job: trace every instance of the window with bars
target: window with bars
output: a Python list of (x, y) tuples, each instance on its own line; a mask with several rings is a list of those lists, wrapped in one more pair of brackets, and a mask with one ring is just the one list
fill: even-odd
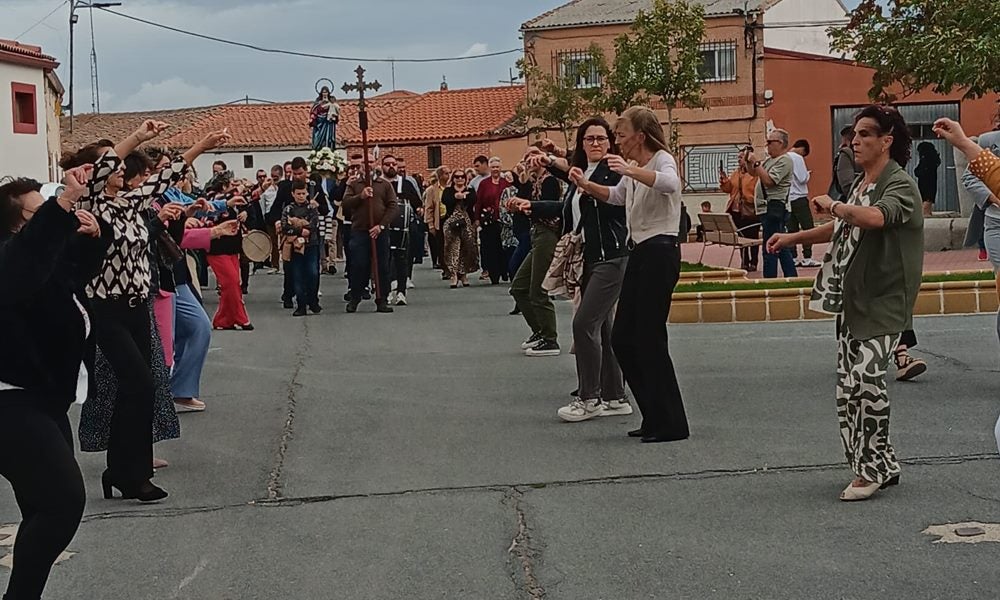
[(738, 155), (742, 145), (714, 145), (712, 146), (693, 146), (685, 147), (683, 151), (683, 166), (685, 190), (699, 192), (717, 191), (720, 189), (719, 174), (720, 167), (729, 175), (738, 167)]
[(700, 71), (703, 82), (723, 82), (736, 81), (737, 77), (736, 62), (736, 42), (714, 42), (701, 46), (701, 53), (702, 62)]
[(575, 87), (579, 89), (600, 87), (602, 84), (600, 72), (592, 54), (586, 51), (559, 52), (556, 56), (557, 74), (559, 78), (567, 78), (575, 82)]
[(442, 146), (428, 146), (427, 151), (428, 161), (427, 159), (428, 169), (435, 169), (441, 166), (442, 162)]

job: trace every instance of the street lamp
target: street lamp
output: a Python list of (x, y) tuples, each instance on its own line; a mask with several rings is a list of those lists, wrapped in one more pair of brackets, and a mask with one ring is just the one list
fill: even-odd
[(72, 133), (75, 113), (74, 90), (74, 27), (80, 19), (76, 13), (76, 8), (107, 8), (121, 6), (122, 2), (85, 2), (81, 0), (70, 0), (69, 41), (69, 102), (67, 106), (70, 113), (70, 130)]

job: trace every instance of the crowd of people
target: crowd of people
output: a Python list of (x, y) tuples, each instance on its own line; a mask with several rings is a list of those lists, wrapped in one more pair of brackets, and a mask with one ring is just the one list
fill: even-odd
[[(567, 423), (633, 413), (627, 385), (641, 414), (640, 426), (627, 434), (648, 444), (690, 437), (680, 386), (670, 355), (667, 329), (672, 293), (680, 277), (682, 228), (681, 180), (659, 117), (647, 107), (631, 107), (612, 124), (598, 116), (581, 123), (569, 149), (544, 139), (527, 147), (519, 163), (507, 171), (499, 158), (476, 157), (470, 169), (439, 167), (426, 179), (409, 175), (401, 157), (353, 155), (341, 176), (313, 176), (302, 157), (257, 173), (255, 182), (239, 180), (219, 160), (202, 188), (193, 171), (194, 159), (229, 140), (228, 130), (214, 132), (179, 156), (147, 148), (169, 125), (147, 120), (126, 140), (98, 140), (63, 158), (65, 182), (58, 195), (44, 199), (39, 182), (15, 178), (0, 185), (0, 318), (9, 340), (0, 347), (0, 472), (12, 485), (23, 516), (6, 600), (39, 599), (54, 560), (75, 535), (86, 499), (67, 413), (72, 402), (84, 403), (79, 430), (81, 449), (108, 454), (101, 482), (104, 497), (160, 502), (168, 493), (152, 482), (154, 469), (168, 466), (153, 457), (154, 442), (179, 436), (177, 412), (206, 410), (199, 387), (212, 330), (253, 331), (244, 300), (253, 271), (269, 267), (284, 276), (281, 303), (297, 317), (321, 312), (321, 272), (336, 274), (338, 258), (346, 260), (348, 314), (371, 298), (380, 314), (410, 303), (413, 268), (428, 256), (452, 289), (466, 288), (477, 271), (483, 286), (509, 282), (514, 308), (527, 325), (523, 353), (533, 358), (561, 355), (553, 296), (564, 295), (573, 300), (572, 342), (577, 378), (573, 401), (556, 412)], [(728, 209), (743, 226), (763, 229), (765, 274), (795, 274), (794, 247), (803, 246), (803, 263), (812, 266), (811, 245), (830, 242), (812, 292), (811, 309), (836, 316), (838, 382), (835, 395), (843, 449), (854, 476), (839, 498), (862, 501), (900, 481), (900, 467), (889, 436), (888, 363), (919, 372), (900, 358), (914, 343), (912, 312), (921, 279), (923, 252), (923, 198), (920, 187), (905, 171), (912, 143), (908, 126), (895, 108), (873, 105), (860, 110), (844, 136), (830, 193), (810, 198), (806, 189), (808, 141), (790, 144), (787, 131), (769, 131), (765, 156), (745, 147), (734, 174), (719, 173), (722, 186), (732, 195)], [(996, 136), (970, 141), (956, 122), (941, 119), (934, 129), (971, 159), (966, 185), (981, 191), (986, 250), (1000, 268), (1000, 163)], [(211, 320), (202, 305), (209, 267), (216, 277), (219, 306)], [(242, 241), (253, 230), (270, 241), (263, 257), (249, 258)], [(756, 269), (758, 257), (746, 254), (743, 266)], [(831, 218), (816, 228), (812, 214)]]

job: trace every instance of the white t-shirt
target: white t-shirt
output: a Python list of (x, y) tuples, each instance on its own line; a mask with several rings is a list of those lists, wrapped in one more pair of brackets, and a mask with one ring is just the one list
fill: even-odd
[(798, 153), (789, 151), (787, 154), (793, 163), (793, 171), (789, 199), (791, 200), (809, 196), (808, 183), (810, 179), (810, 174), (803, 157)]
[(623, 177), (617, 186), (611, 189), (608, 203), (616, 205), (624, 205), (626, 209), (626, 219), (630, 240), (637, 244), (658, 235), (679, 235), (682, 197), (681, 192), (681, 183), (675, 159), (666, 151), (660, 149), (643, 168), (656, 171), (654, 185), (649, 187), (629, 177)]
[[(578, 188), (575, 193), (571, 204), (574, 227), (574, 229), (580, 228), (580, 222), (582, 218), (582, 209), (581, 207), (582, 191)], [(584, 174), (585, 178), (589, 180), (599, 163), (591, 162)], [(583, 229), (580, 229), (581, 240), (585, 240), (585, 233)]]

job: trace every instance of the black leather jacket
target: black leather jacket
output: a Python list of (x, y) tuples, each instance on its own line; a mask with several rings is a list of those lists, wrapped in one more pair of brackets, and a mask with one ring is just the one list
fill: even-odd
[[(629, 254), (626, 244), (627, 236), (627, 227), (624, 206), (617, 206), (602, 202), (584, 193), (581, 198), (581, 216), (585, 238), (583, 251), (585, 263), (593, 263), (620, 258)], [(563, 216), (563, 234), (575, 231), (578, 225), (573, 220), (572, 202), (578, 188), (568, 179), (568, 174), (555, 167), (548, 167), (549, 173), (567, 183), (568, 187), (562, 201), (533, 203), (532, 208), (533, 216), (546, 217)], [(602, 160), (595, 169), (589, 180), (602, 186), (613, 187), (621, 180), (621, 176), (610, 169), (606, 161)]]

